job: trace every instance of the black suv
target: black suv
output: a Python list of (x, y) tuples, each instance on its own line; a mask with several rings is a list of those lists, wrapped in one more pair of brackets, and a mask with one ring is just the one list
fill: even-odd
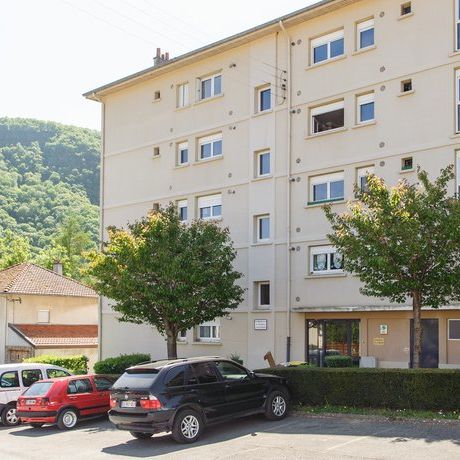
[(235, 362), (220, 357), (203, 357), (197, 358), (158, 361), (131, 367), (116, 381), (111, 390), (111, 409), (108, 416), (118, 429), (127, 430), (136, 438), (147, 438), (158, 432), (171, 432), (174, 439), (179, 442), (190, 443), (198, 439), (205, 425), (253, 414), (263, 413), (270, 420), (281, 420), (287, 415), (289, 395), (286, 385), (286, 380), (277, 376), (253, 373)]

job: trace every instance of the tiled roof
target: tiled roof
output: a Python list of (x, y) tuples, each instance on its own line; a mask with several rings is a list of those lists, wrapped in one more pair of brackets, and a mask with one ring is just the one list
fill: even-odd
[(0, 271), (0, 293), (19, 294), (50, 295), (88, 297), (97, 297), (97, 293), (89, 287), (72, 279), (66, 277), (31, 263), (22, 263)]
[(90, 346), (98, 346), (98, 325), (77, 325), (23, 324), (11, 324), (8, 326), (34, 346), (38, 347), (51, 346), (72, 346), (79, 347)]

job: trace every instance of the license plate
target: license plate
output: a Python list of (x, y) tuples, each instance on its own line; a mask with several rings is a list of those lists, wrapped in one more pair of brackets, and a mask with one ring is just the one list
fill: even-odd
[(129, 400), (127, 401), (121, 401), (120, 403), (120, 407), (125, 408), (135, 408), (136, 406), (136, 401)]
[(34, 399), (27, 399), (25, 402), (26, 405), (34, 405), (36, 402), (36, 400)]

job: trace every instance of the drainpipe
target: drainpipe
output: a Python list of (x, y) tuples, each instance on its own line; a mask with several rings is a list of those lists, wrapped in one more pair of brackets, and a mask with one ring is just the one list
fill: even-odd
[(287, 260), (286, 275), (287, 279), (286, 306), (286, 360), (288, 363), (291, 359), (291, 187), (290, 183), (291, 173), (291, 138), (292, 134), (291, 123), (292, 79), (291, 74), (292, 67), (291, 56), (291, 39), (281, 19), (278, 24), (286, 37), (287, 51), (287, 107), (287, 140), (286, 163), (286, 240)]

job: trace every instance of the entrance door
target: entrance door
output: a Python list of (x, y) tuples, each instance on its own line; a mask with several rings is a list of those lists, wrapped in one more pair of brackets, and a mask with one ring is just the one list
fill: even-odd
[[(420, 366), (423, 368), (438, 368), (439, 360), (439, 324), (438, 319), (422, 319), (423, 338), (422, 339), (422, 352)], [(410, 322), (410, 334), (411, 354), (410, 367), (413, 367), (413, 352), (414, 344), (413, 321), (412, 319)]]

